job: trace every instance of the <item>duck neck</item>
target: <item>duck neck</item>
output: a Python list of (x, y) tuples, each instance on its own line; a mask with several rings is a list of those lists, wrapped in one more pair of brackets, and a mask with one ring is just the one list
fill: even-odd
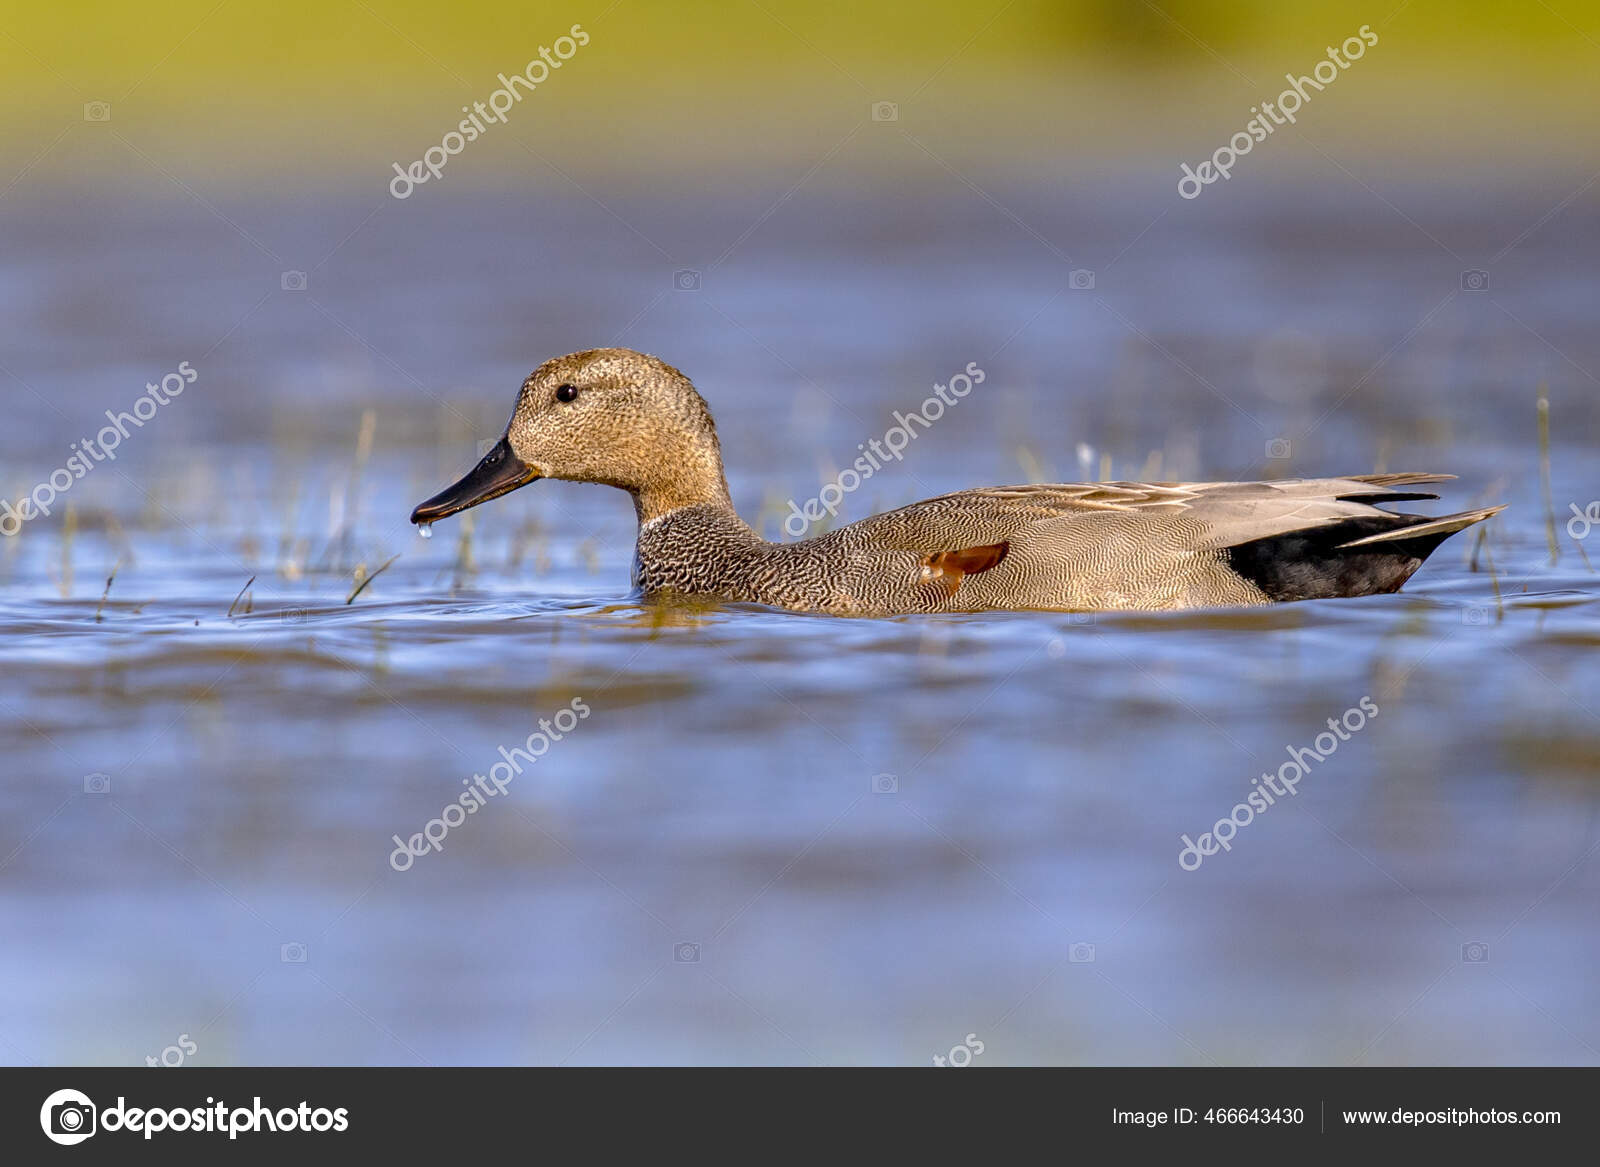
[(736, 518), (718, 445), (713, 437), (709, 442), (677, 443), (662, 443), (652, 473), (640, 484), (630, 491), (641, 526), (677, 511), (692, 507), (708, 507), (724, 510)]
[(708, 475), (698, 480), (675, 480), (631, 492), (637, 517), (641, 526), (686, 508), (712, 508), (723, 511), (737, 519), (726, 480), (719, 464), (714, 475)]

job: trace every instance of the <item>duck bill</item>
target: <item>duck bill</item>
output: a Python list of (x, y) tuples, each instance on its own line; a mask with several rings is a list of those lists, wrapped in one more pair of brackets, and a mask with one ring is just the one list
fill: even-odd
[(537, 471), (520, 460), (512, 451), (506, 439), (502, 438), (469, 473), (452, 485), (417, 506), (410, 517), (413, 524), (431, 523), (504, 495), (540, 477)]

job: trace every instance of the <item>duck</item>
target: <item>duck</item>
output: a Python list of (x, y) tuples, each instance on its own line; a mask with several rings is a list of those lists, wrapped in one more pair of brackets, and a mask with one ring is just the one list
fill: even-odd
[(1249, 482), (1106, 482), (999, 486), (964, 490), (921, 501), (794, 542), (768, 542), (733, 507), (712, 412), (688, 376), (656, 357), (625, 348), (599, 348), (550, 359), (525, 379), (504, 434), (468, 474), (413, 509), (411, 521), (424, 527), (544, 478), (610, 485), (631, 495), (638, 521), (632, 583), (647, 599), (764, 605), (792, 611), (845, 616), (886, 616), (1007, 610), (1096, 611), (1238, 607), (1389, 593), (1399, 590), (1443, 540), (1505, 509), (1497, 505), (1433, 518), (1379, 506), (1439, 497), (1412, 488), (1453, 478), (1445, 474), (1395, 473)]

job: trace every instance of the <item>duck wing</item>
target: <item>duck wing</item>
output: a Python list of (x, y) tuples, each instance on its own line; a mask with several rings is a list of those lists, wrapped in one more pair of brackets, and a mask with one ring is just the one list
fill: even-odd
[(1037, 522), (1106, 513), (1155, 517), (1184, 515), (1204, 522), (1209, 532), (1202, 546), (1226, 547), (1303, 528), (1318, 527), (1374, 516), (1399, 517), (1376, 508), (1376, 503), (1438, 498), (1435, 494), (1395, 489), (1400, 487), (1448, 480), (1454, 476), (1430, 474), (1387, 474), (1337, 478), (1284, 480), (1269, 482), (1151, 483), (1125, 482), (1033, 484), (977, 488), (939, 496), (877, 515), (837, 531), (872, 535), (876, 543), (930, 552), (955, 549), (975, 542), (993, 542), (1018, 529)]

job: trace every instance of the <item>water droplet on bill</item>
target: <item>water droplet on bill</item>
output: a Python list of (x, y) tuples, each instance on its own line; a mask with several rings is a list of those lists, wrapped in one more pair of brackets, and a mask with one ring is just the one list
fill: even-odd
[(418, 532), (421, 537), (425, 539), (429, 539), (433, 536), (432, 523), (422, 523), (418, 525)]

